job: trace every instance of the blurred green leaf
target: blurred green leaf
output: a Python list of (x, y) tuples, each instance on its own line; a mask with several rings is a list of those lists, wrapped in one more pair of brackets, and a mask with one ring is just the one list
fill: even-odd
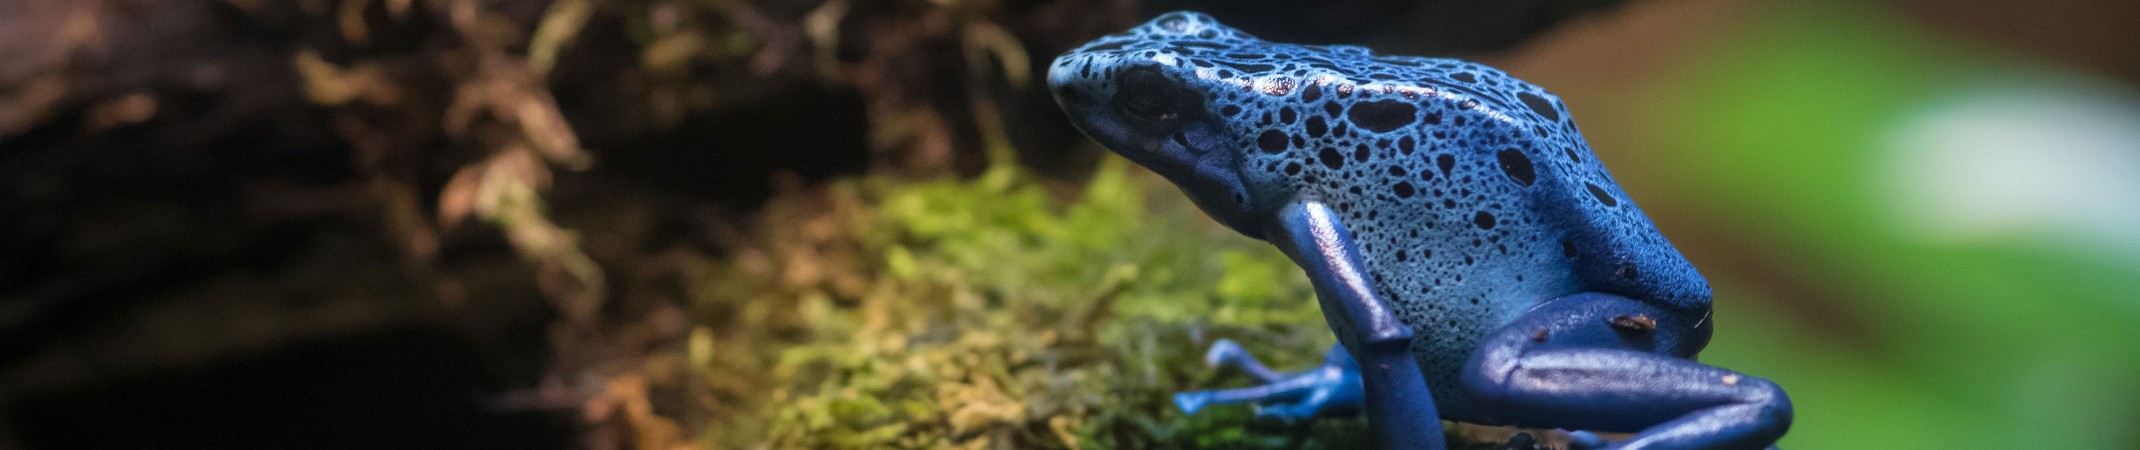
[[(1719, 332), (1706, 360), (1777, 380), (1791, 392), (1799, 417), (1783, 446), (1814, 448), (2127, 448), (2139, 393), (2100, 381), (2140, 374), (2140, 341), (2132, 308), (2135, 269), (2044, 246), (2042, 241), (1938, 242), (1899, 225), (1890, 202), (1888, 134), (1944, 99), (1998, 86), (2023, 62), (1948, 42), (1868, 5), (1815, 2), (1775, 9), (1658, 88), (1651, 106), (1655, 129), (1672, 130), (1663, 158), (1685, 164), (1669, 171), (1651, 169), (1627, 182), (1666, 200), (1694, 205), (1747, 242), (1768, 243), (1754, 258), (1793, 266), (1814, 289), (1774, 290), (1775, 284), (1733, 278), (1744, 273), (1708, 271), (1719, 287)], [(1870, 333), (1839, 340), (1823, 336), (1819, 323), (1761, 321), (1747, 318), (1807, 317), (1787, 311), (1816, 304), (1840, 306)], [(1833, 294), (1840, 298), (1788, 298), (1786, 292)]]

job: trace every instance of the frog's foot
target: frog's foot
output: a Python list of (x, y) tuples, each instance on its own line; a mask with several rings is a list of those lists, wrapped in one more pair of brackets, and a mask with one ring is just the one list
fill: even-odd
[(1248, 388), (1184, 392), (1174, 395), (1175, 404), (1185, 413), (1194, 415), (1207, 405), (1250, 402), (1258, 405), (1258, 417), (1286, 420), (1307, 419), (1330, 413), (1357, 410), (1363, 402), (1363, 392), (1357, 365), (1341, 346), (1334, 346), (1326, 355), (1324, 365), (1294, 374), (1281, 374), (1268, 368), (1231, 340), (1220, 340), (1206, 353), (1206, 362), (1216, 367), (1231, 366), (1237, 367), (1262, 381), (1263, 385)]

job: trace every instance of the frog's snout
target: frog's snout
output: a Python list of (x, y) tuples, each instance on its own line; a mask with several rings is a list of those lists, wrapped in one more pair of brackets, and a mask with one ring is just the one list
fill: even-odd
[(1058, 103), (1068, 111), (1075, 111), (1092, 104), (1096, 96), (1104, 94), (1094, 79), (1091, 60), (1092, 55), (1088, 53), (1075, 52), (1059, 56), (1051, 66), (1047, 77), (1050, 90)]

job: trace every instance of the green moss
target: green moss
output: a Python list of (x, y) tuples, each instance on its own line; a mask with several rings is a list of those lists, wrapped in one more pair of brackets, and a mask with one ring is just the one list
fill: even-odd
[(1050, 194), (1045, 185), (1016, 170), (1000, 169), (973, 180), (901, 181), (875, 177), (838, 183), (822, 192), (779, 199), (747, 250), (708, 273), (715, 286), (698, 303), (714, 349), (698, 360), (725, 406), (706, 439), (720, 447), (829, 448), (1300, 448), (1357, 446), (1363, 424), (1358, 419), (1296, 424), (1256, 423), (1248, 407), (1219, 407), (1192, 418), (1171, 406), (1170, 394), (1183, 389), (1247, 386), (1247, 377), (1211, 370), (1199, 360), (1204, 347), (1217, 338), (1235, 338), (1279, 368), (1298, 368), (1316, 363), (1331, 340), (1303, 275), (1276, 250), (1216, 225), (1162, 183), (1113, 159), (1069, 201)]

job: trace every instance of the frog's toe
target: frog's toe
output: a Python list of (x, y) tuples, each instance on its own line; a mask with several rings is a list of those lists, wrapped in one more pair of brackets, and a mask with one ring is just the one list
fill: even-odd
[(1253, 376), (1265, 383), (1273, 383), (1279, 381), (1283, 376), (1265, 366), (1239, 344), (1229, 339), (1220, 339), (1212, 344), (1205, 354), (1204, 359), (1207, 364), (1213, 367), (1236, 367)]
[[(1350, 358), (1335, 358), (1338, 363), (1328, 364), (1295, 374), (1281, 375), (1270, 373), (1259, 364), (1244, 368), (1252, 373), (1267, 372), (1266, 384), (1247, 388), (1184, 392), (1174, 395), (1175, 406), (1190, 415), (1212, 404), (1243, 403), (1258, 404), (1258, 417), (1288, 420), (1306, 419), (1335, 412), (1355, 410), (1362, 404), (1364, 395), (1356, 366), (1345, 364)], [(1212, 359), (1237, 363), (1241, 361), (1254, 362), (1236, 345), (1223, 341), (1215, 346), (1211, 354), (1222, 356)]]
[(1267, 404), (1278, 403), (1288, 403), (1310, 396), (1313, 389), (1313, 381), (1304, 376), (1295, 376), (1274, 382), (1247, 388), (1194, 391), (1177, 393), (1174, 397), (1175, 404), (1186, 414), (1194, 414), (1207, 406), (1214, 404), (1247, 403)]
[(1586, 431), (1572, 431), (1568, 433), (1569, 441), (1568, 446), (1569, 450), (1589, 450), (1602, 448), (1610, 443), (1602, 437), (1594, 433)]
[[(1358, 403), (1358, 381), (1353, 381), (1350, 387), (1340, 378), (1349, 375), (1335, 368), (1323, 367), (1302, 374), (1294, 378), (1305, 381), (1305, 392), (1296, 400), (1289, 402), (1258, 405), (1256, 413), (1259, 418), (1289, 421), (1304, 420), (1343, 410), (1357, 409)], [(1347, 388), (1355, 391), (1347, 393)]]
[(1250, 361), (1254, 361), (1253, 356), (1248, 354), (1244, 348), (1236, 342), (1229, 339), (1219, 339), (1210, 346), (1204, 356), (1206, 364), (1213, 367), (1220, 367), (1245, 358)]
[(1321, 416), (1331, 405), (1327, 400), (1312, 398), (1297, 402), (1280, 404), (1260, 405), (1256, 408), (1256, 415), (1259, 419), (1284, 421), (1289, 422), (1306, 420)]
[(1193, 415), (1200, 411), (1206, 405), (1210, 403), (1211, 391), (1191, 391), (1189, 392), (1178, 392), (1173, 395), (1173, 400), (1175, 404), (1184, 414)]

